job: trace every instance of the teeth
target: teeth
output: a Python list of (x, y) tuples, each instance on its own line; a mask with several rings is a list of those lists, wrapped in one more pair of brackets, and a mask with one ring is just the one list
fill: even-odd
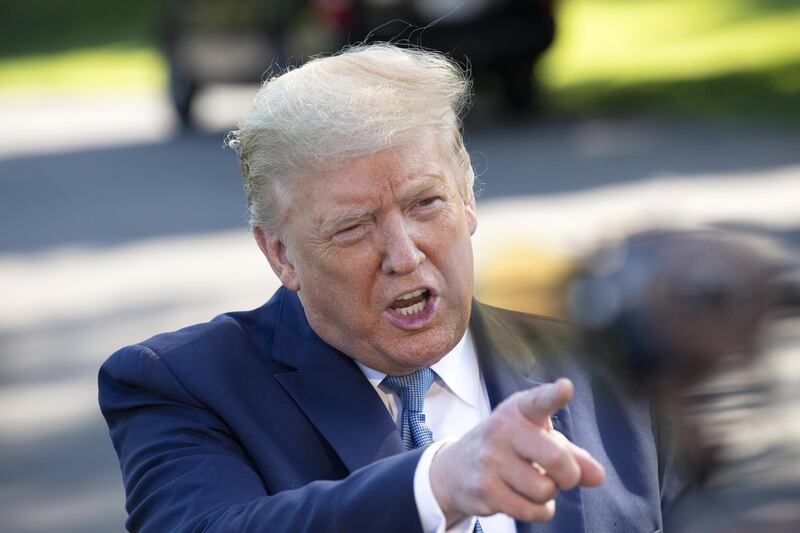
[(400, 315), (405, 316), (409, 316), (421, 312), (426, 306), (426, 300), (421, 302), (417, 303), (408, 307), (400, 308), (395, 309)]
[(419, 289), (412, 292), (404, 294), (397, 298), (397, 300), (408, 300), (419, 296), (423, 294), (424, 290), (425, 289)]

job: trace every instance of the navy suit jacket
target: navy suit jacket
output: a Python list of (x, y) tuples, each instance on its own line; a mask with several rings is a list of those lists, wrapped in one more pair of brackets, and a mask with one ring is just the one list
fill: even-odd
[[(102, 366), (99, 377), (99, 397), (121, 465), (127, 497), (128, 530), (146, 532), (211, 531), (287, 531), (408, 532), (421, 530), (413, 492), (413, 473), (422, 450), (405, 451), (397, 429), (381, 400), (353, 360), (325, 343), (311, 330), (296, 294), (281, 288), (264, 306), (254, 311), (221, 315), (211, 322), (164, 334), (114, 353)], [(678, 485), (658, 449), (649, 407), (626, 399), (615, 389), (603, 385), (565, 352), (570, 327), (559, 322), (494, 308), (474, 302), (470, 326), (490, 400), (493, 407), (513, 393), (562, 376), (571, 377), (577, 389), (572, 403), (554, 416), (554, 426), (604, 464), (607, 475), (602, 487), (560, 492), (555, 517), (549, 524), (516, 524), (520, 532), (652, 532), (661, 529), (661, 507), (670, 503)]]

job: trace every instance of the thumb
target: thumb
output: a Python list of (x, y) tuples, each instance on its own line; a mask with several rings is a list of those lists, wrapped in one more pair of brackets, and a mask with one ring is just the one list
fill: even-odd
[(531, 389), (522, 394), (518, 403), (520, 411), (532, 422), (547, 429), (551, 427), (550, 417), (556, 412), (566, 406), (572, 398), (574, 389), (572, 382), (565, 378), (561, 378), (553, 383), (545, 384)]

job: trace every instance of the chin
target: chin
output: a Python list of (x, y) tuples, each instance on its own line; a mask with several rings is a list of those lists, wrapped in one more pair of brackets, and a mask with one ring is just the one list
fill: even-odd
[(431, 335), (420, 335), (416, 338), (407, 340), (403, 345), (401, 349), (393, 350), (397, 357), (395, 358), (402, 366), (418, 369), (432, 366), (448, 353), (460, 340), (461, 336), (449, 335), (439, 334)]

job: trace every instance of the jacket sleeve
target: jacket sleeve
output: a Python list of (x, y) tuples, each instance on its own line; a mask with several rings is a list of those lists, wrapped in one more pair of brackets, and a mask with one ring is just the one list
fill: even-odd
[(128, 530), (142, 532), (219, 532), (421, 531), (413, 490), (414, 472), (422, 450), (391, 457), (366, 466), (337, 481), (319, 480), (296, 489), (270, 494), (235, 436), (220, 418), (189, 395), (160, 357), (148, 347), (138, 345), (125, 348), (116, 353), (102, 366), (99, 376), (99, 402), (120, 461), (125, 488)]

